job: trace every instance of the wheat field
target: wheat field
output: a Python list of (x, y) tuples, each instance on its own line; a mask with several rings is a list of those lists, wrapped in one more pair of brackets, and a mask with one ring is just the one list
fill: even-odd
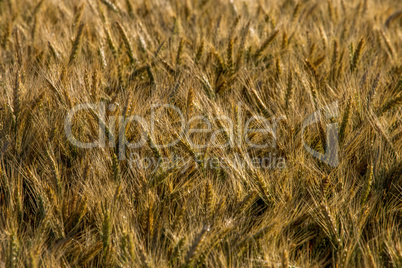
[(0, 0), (0, 267), (402, 267), (402, 2), (395, 0), (249, 0), (72, 0)]

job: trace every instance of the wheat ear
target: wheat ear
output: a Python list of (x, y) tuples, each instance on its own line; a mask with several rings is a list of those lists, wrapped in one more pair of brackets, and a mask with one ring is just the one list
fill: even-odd
[(79, 7), (73, 23), (73, 24), (74, 29), (76, 26), (80, 24), (82, 17), (85, 5), (83, 4), (82, 3)]
[(351, 104), (351, 97), (348, 101), (345, 112), (344, 113), (341, 124), (339, 135), (339, 140), (341, 144), (344, 140), (346, 132), (347, 127), (350, 120)]
[(393, 99), (392, 99), (387, 102), (382, 106), (378, 109), (377, 114), (377, 116), (381, 116), (388, 111), (397, 106), (402, 104), (402, 95), (401, 95), (397, 97)]
[(113, 176), (115, 180), (116, 181), (120, 181), (121, 175), (120, 171), (120, 167), (118, 159), (116, 154), (114, 152), (112, 155), (112, 166)]
[(213, 207), (213, 194), (211, 185), (208, 181), (205, 186), (205, 205), (204, 203), (205, 209), (205, 214), (207, 221), (208, 221), (212, 219)]
[(209, 230), (209, 228), (205, 227), (204, 227), (194, 240), (186, 256), (185, 261), (187, 266), (190, 266), (191, 264), (194, 260), (197, 255), (197, 253), (202, 245), (205, 239), (205, 235)]
[(129, 16), (133, 18), (134, 16), (134, 8), (131, 2), (131, 0), (126, 0), (127, 11), (129, 15)]
[(125, 46), (126, 50), (131, 62), (133, 65), (136, 61), (131, 44), (126, 33), (126, 32), (123, 27), (119, 22), (116, 22), (117, 27), (120, 34), (123, 40), (123, 42)]
[(193, 110), (194, 110), (194, 89), (190, 87), (189, 92), (188, 90), (187, 100), (186, 111), (186, 115), (187, 121), (191, 115)]
[(180, 41), (176, 57), (176, 66), (179, 67), (182, 63), (182, 56), (184, 48), (184, 40), (183, 37)]
[(201, 58), (204, 51), (205, 45), (204, 39), (203, 41), (202, 39), (200, 46), (198, 47), (195, 59), (195, 63), (198, 64)]
[(107, 8), (116, 13), (119, 13), (119, 9), (111, 2), (107, 0), (101, 0), (101, 2), (105, 4), (107, 7)]
[(255, 54), (255, 58), (259, 58), (262, 54), (262, 53), (274, 40), (278, 34), (279, 32), (279, 30), (274, 30), (274, 32), (267, 38), (256, 52)]
[(227, 62), (227, 68), (229, 72), (232, 72), (233, 68), (233, 50), (234, 40), (232, 39), (231, 38), (228, 44), (226, 56)]
[(367, 180), (363, 190), (363, 193), (361, 199), (362, 206), (364, 206), (366, 203), (368, 197), (370, 193), (373, 180), (374, 174), (374, 169), (373, 164), (370, 164), (369, 172)]
[(78, 31), (70, 54), (69, 65), (71, 65), (76, 58), (80, 47), (81, 39), (83, 34), (84, 26), (86, 26), (82, 23), (81, 23), (78, 29)]
[(104, 32), (106, 33), (106, 37), (107, 43), (112, 53), (115, 59), (117, 57), (117, 53), (118, 53), (116, 46), (108, 29), (109, 28), (104, 27)]
[(331, 63), (330, 72), (330, 76), (333, 81), (335, 78), (336, 69), (338, 57), (339, 52), (338, 49), (338, 44), (336, 40), (334, 40), (333, 43), (333, 51)]
[(20, 70), (17, 70), (15, 77), (15, 81), (13, 89), (13, 110), (16, 123), (17, 121), (20, 113), (21, 105), (21, 100), (20, 91), (21, 87)]
[(290, 105), (291, 105), (293, 96), (293, 75), (291, 71), (289, 71), (287, 87), (286, 91), (285, 100), (285, 109), (288, 110)]
[(384, 31), (380, 30), (380, 34), (383, 39), (387, 49), (392, 59), (393, 55), (394, 57), (395, 51), (391, 43), (385, 34)]
[(358, 44), (356, 49), (353, 54), (353, 56), (351, 62), (350, 69), (352, 73), (354, 72), (356, 68), (360, 58), (363, 48), (364, 42), (364, 38), (361, 38)]
[(108, 211), (105, 211), (102, 223), (102, 232), (101, 234), (103, 247), (104, 261), (106, 265), (106, 262), (108, 257), (108, 253), (110, 244), (110, 238), (112, 227), (110, 216)]

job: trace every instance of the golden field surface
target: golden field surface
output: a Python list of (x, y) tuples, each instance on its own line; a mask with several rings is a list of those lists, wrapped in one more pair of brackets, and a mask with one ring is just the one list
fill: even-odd
[(249, 0), (146, 0), (142, 1), (126, 0), (0, 0), (0, 267), (402, 267), (402, 2), (395, 0)]

